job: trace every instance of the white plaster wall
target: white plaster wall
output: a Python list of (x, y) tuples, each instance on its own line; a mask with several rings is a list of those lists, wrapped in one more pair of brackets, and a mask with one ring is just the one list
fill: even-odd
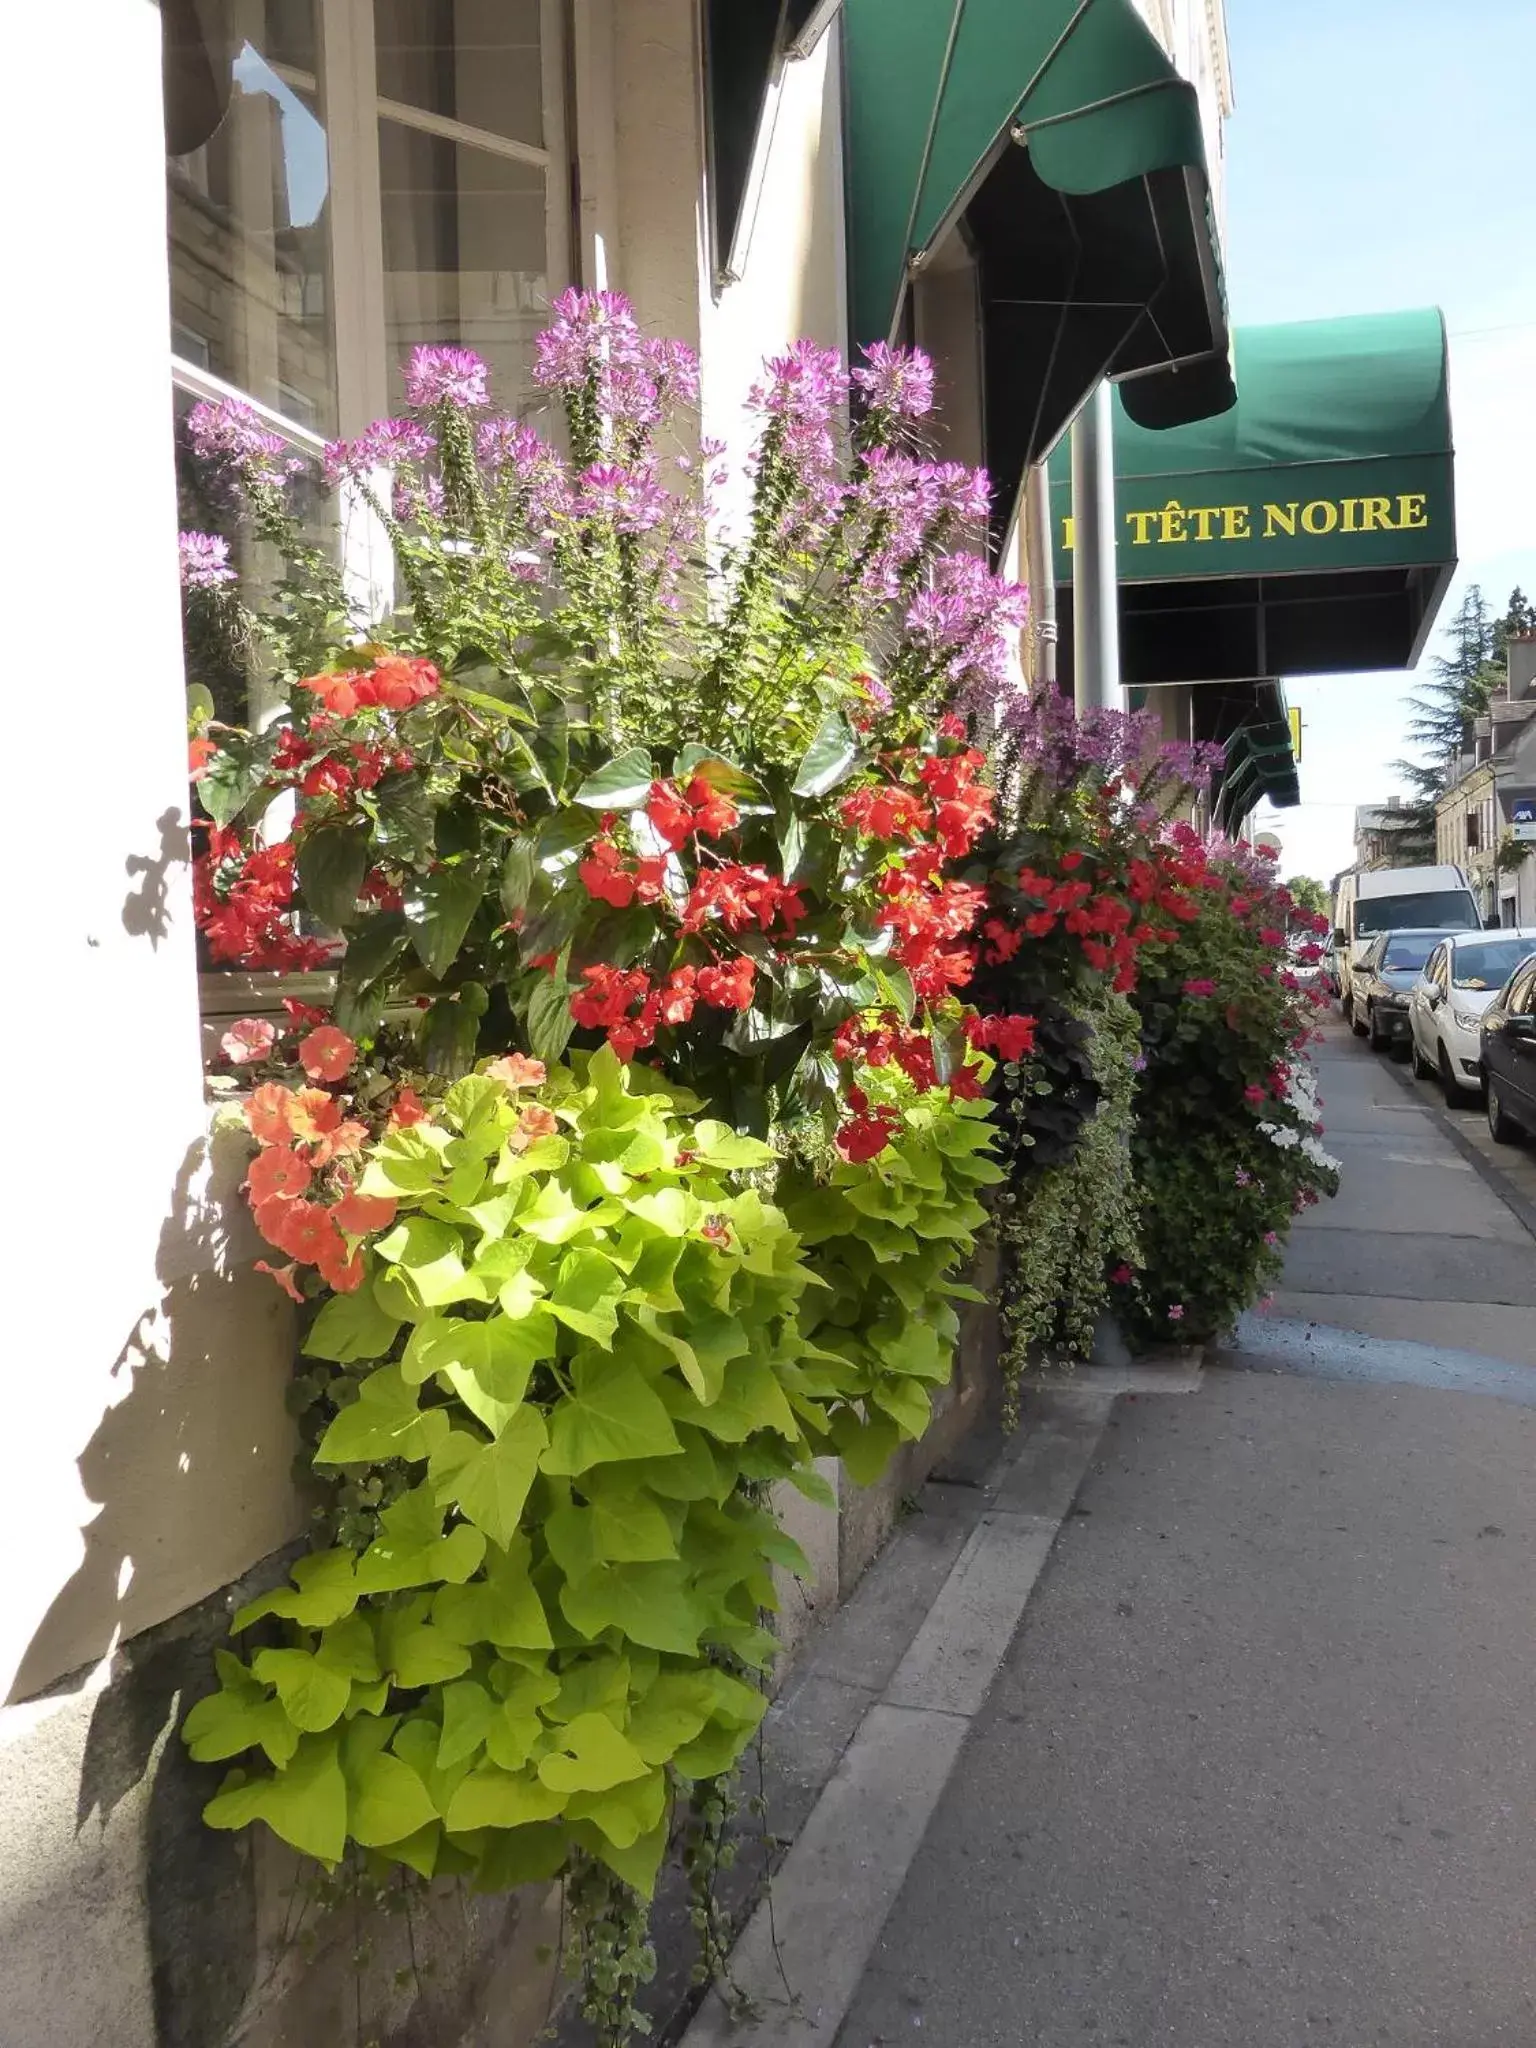
[[(733, 452), (744, 446), (751, 424), (743, 405), (765, 359), (802, 336), (843, 352), (847, 345), (846, 268), (841, 133), (841, 77), (837, 34), (829, 31), (808, 58), (786, 64), (773, 109), (772, 146), (739, 280), (703, 297), (701, 309), (701, 425), (704, 435), (725, 440)], [(749, 488), (738, 460), (721, 507), (727, 528), (740, 528)]]
[(187, 858), (188, 807), (172, 467), (158, 9), (149, 0), (75, 0), (65, 23), (53, 7), (12, 10), (7, 55), (16, 78), (54, 78), (67, 28), (70, 125), (91, 147), (59, 150), (57, 101), (46, 92), (19, 93), (0, 127), (0, 183), (18, 199), (7, 211), (8, 267), (47, 319), (5, 323), (10, 529), (7, 551), (10, 774), (0, 828), (14, 984), (3, 1027), (10, 1111), (5, 1400), (10, 1465), (0, 1499), (0, 1695), (39, 1686), (232, 1577), (293, 1525), (281, 1404), (283, 1332), (268, 1301), (228, 1274), (227, 1183), (211, 1184), (206, 1160)]

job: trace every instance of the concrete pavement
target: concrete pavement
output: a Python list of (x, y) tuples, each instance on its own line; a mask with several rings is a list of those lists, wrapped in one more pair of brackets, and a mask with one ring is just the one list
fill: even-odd
[(1536, 2043), (1536, 1380), (1536, 1245), (1436, 1115), (1363, 1047), (1335, 1028), (1318, 1058), (1330, 1147), (1345, 1160), (1345, 1192), (1296, 1232), (1283, 1291), (1186, 1399), (1124, 1398), (1115, 1406), (997, 1678), (979, 1711), (834, 2037), (839, 2048), (934, 2040), (949, 2048), (1293, 2048), (1311, 2042), (1453, 2048)]

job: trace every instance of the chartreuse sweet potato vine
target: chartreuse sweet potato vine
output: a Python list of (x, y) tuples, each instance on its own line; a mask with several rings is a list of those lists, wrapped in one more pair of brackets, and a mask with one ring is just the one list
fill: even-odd
[[(429, 1877), (453, 1872), (498, 1888), (593, 1860), (648, 1896), (666, 1843), (677, 1785), (728, 1773), (762, 1718), (774, 1566), (804, 1567), (763, 1498), (776, 1479), (826, 1497), (812, 1458), (836, 1447), (866, 1472), (927, 1423), (929, 1386), (948, 1376), (953, 1325), (951, 1274), (982, 1216), (971, 1192), (989, 1178), (983, 1106), (887, 1079), (905, 1092), (901, 1128), (877, 1166), (838, 1166), (828, 1188), (795, 1187), (797, 1225), (759, 1189), (777, 1163), (771, 1147), (698, 1115), (696, 1100), (606, 1049), (549, 1074), (517, 1061), (460, 1079), (426, 1115), (368, 1141), (347, 1220), (364, 1225), (356, 1283), (328, 1298), (307, 1333), (305, 1354), (333, 1369), (316, 1467), (375, 1485), (376, 1509), (348, 1517), (370, 1540), (318, 1550), (234, 1619), (246, 1654), (220, 1653), (220, 1688), (189, 1715), (184, 1735), (198, 1760), (240, 1759), (206, 1809), (211, 1825), (236, 1829), (259, 1819), (299, 1850), (333, 1864), (354, 1846)], [(811, 1287), (802, 1232), (818, 1239), (826, 1287)]]

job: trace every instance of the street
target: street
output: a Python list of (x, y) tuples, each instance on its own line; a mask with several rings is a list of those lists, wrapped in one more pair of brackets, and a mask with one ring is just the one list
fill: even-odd
[[(1272, 1308), (1245, 1318), (1237, 1348), (1212, 1355), (1192, 1396), (1120, 1400), (843, 2021), (838, 2048), (880, 2048), (922, 2037), (950, 2047), (1292, 2048), (1309, 2041), (1471, 2048), (1536, 2040), (1536, 1858), (1529, 1703), (1536, 1686), (1536, 1374), (1536, 1254), (1527, 1231), (1445, 1132), (1425, 1084), (1410, 1086), (1334, 1021), (1317, 1056), (1330, 1147), (1345, 1163), (1341, 1196), (1303, 1219)], [(1455, 1122), (1470, 1145), (1479, 1126), (1468, 1112)]]

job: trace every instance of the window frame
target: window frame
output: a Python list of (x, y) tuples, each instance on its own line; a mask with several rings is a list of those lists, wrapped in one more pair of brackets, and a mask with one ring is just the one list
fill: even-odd
[[(568, 82), (566, 0), (538, 0), (543, 146), (523, 143), (378, 94), (374, 0), (313, 0), (319, 74), (274, 61), (271, 68), (286, 83), (314, 94), (326, 140), (328, 176), (328, 230), (336, 436), (351, 439), (391, 411), (379, 132), (381, 119), (541, 170), (544, 178), (545, 274), (549, 300), (575, 280), (578, 251), (572, 202), (575, 123)], [(226, 1022), (240, 1015), (275, 1015), (285, 994), (329, 1003), (335, 973), (263, 974), (235, 969), (199, 973), (204, 1062), (211, 1062)], [(344, 484), (335, 495), (339, 566), (360, 618), (382, 619), (393, 605), (393, 559), (388, 540), (355, 484)], [(168, 340), (167, 359), (171, 389), (210, 402), (231, 401), (250, 407), (266, 430), (318, 465), (328, 438), (183, 354)], [(253, 688), (247, 713), (253, 726), (266, 726), (284, 706), (274, 693)]]
[[(544, 180), (545, 272), (550, 299), (571, 282), (573, 267), (564, 6), (561, 0), (538, 0), (543, 146), (526, 143), (379, 95), (373, 0), (314, 0), (319, 75), (276, 62), (271, 67), (284, 82), (314, 95), (320, 107), (328, 161), (328, 230), (338, 437), (351, 439), (389, 411), (389, 373), (378, 125), (381, 119), (542, 171)], [(232, 397), (254, 407), (270, 430), (308, 452), (325, 438), (171, 349), (168, 353), (172, 384), (202, 397)]]

